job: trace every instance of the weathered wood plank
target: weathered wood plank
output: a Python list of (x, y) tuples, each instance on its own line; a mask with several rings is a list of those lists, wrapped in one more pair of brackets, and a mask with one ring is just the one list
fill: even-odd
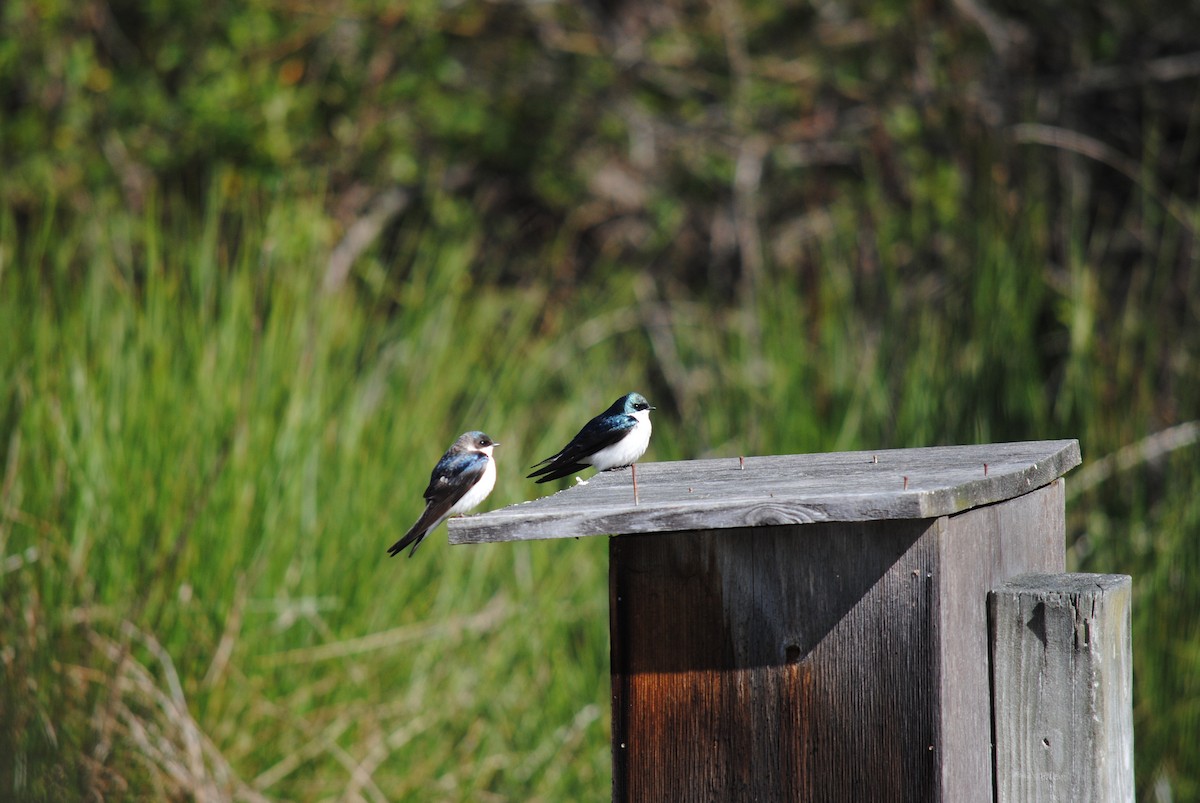
[(738, 458), (638, 464), (640, 505), (634, 506), (629, 470), (600, 473), (587, 482), (546, 497), (481, 514), (449, 520), (449, 541), (456, 544), (598, 535), (700, 530), (837, 521), (934, 518), (1012, 498), (1048, 484), (1081, 462), (1077, 440), (1015, 443), (745, 458), (743, 470)]
[(1065, 567), (1065, 488), (1062, 479), (1039, 490), (1003, 503), (976, 508), (945, 519), (938, 542), (938, 627), (940, 635), (940, 731), (942, 744), (953, 745), (953, 759), (941, 764), (943, 799), (957, 802), (992, 801), (991, 786), (980, 782), (992, 775), (992, 726), (990, 705), (991, 682), (989, 671), (987, 591), (1005, 579), (1028, 572), (1062, 572)]
[(995, 735), (995, 772), (998, 803), (1098, 800), (1127, 801), (1134, 800), (1131, 643), (1131, 578), (1125, 575), (1037, 574), (1019, 576), (994, 589), (989, 595)]
[(1056, 482), (1015, 499), (937, 519), (811, 524), (628, 536), (610, 540), (610, 619), (612, 655), (614, 800), (952, 801), (956, 803), (992, 803), (986, 591), (992, 583), (1021, 572), (1061, 570), (1063, 562), (1063, 482)]

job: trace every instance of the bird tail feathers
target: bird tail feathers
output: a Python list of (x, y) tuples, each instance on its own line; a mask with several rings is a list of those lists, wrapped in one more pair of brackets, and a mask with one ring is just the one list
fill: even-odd
[(577, 472), (585, 470), (588, 466), (582, 463), (573, 463), (565, 465), (557, 464), (550, 465), (529, 474), (527, 478), (532, 478), (537, 477), (536, 482), (543, 483), (563, 478)]

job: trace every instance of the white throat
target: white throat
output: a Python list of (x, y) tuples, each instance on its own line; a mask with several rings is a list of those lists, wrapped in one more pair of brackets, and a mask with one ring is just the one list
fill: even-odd
[(489, 458), (483, 474), (480, 478), (450, 509), (447, 515), (457, 515), (466, 513), (478, 506), (490, 493), (493, 489), (497, 478), (496, 462), (490, 455), (493, 447), (489, 446), (479, 450), (488, 454)]

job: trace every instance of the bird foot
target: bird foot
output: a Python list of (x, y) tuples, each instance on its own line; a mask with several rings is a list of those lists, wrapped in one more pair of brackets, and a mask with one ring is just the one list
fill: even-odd
[(577, 485), (587, 485), (588, 481), (583, 479), (577, 475), (574, 479)]

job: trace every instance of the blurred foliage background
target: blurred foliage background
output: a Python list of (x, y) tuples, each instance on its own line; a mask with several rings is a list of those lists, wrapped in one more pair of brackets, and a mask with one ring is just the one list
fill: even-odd
[(537, 494), (520, 469), (551, 452), (612, 398), (637, 388), (659, 407), (649, 459), (1079, 437), (1086, 464), (1068, 477), (1069, 567), (1134, 575), (1136, 769), (1140, 801), (1200, 800), (1200, 471), (1200, 246), (1200, 5), (1159, 0), (1041, 3), (720, 0), (488, 2), (8, 0), (0, 12), (0, 629), (0, 796), (6, 799), (603, 800), (609, 797), (606, 552), (603, 539), (447, 549), (442, 529), (414, 560), (386, 560), (383, 550), (415, 519), (429, 468), (458, 432), (481, 427), (502, 442), (495, 507)]

